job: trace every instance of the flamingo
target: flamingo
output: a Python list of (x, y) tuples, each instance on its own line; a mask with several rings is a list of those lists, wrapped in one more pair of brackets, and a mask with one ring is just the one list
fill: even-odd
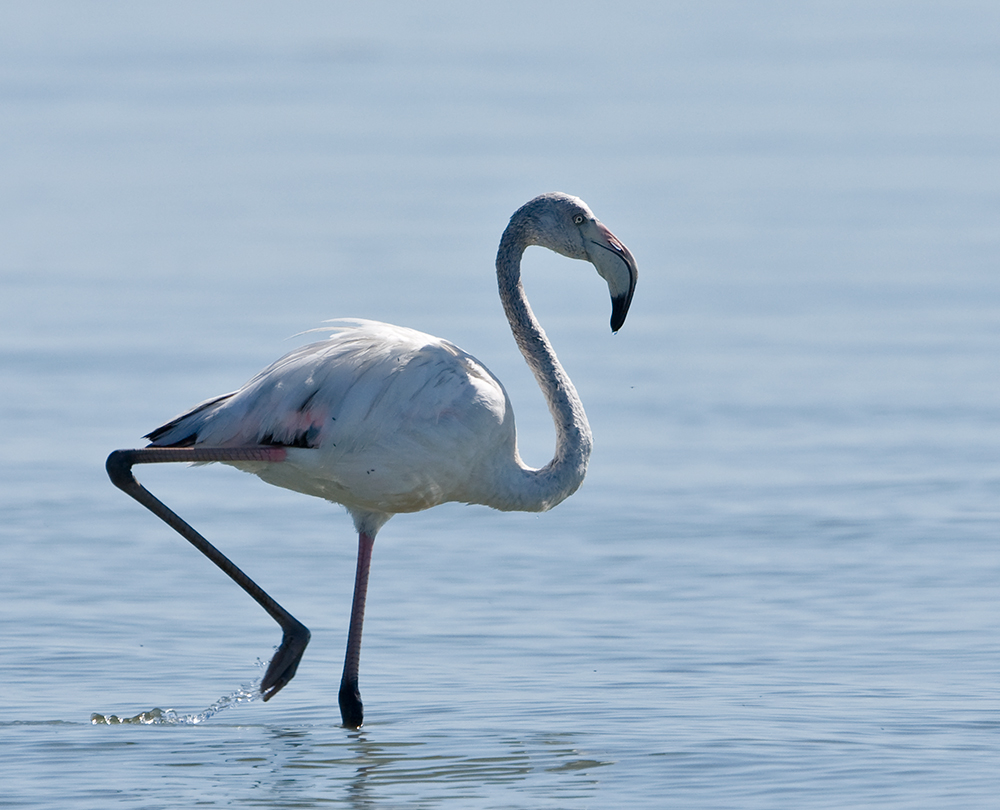
[(310, 637), (310, 631), (193, 528), (142, 486), (133, 475), (132, 465), (163, 462), (224, 463), (256, 475), (268, 483), (344, 505), (352, 518), (360, 541), (345, 662), (338, 697), (344, 727), (360, 729), (364, 717), (358, 682), (362, 628), (373, 543), (379, 530), (394, 514), (420, 511), (449, 501), (483, 504), (499, 510), (545, 511), (574, 493), (584, 480), (592, 445), (591, 431), (580, 398), (531, 310), (520, 280), (520, 260), (526, 248), (536, 244), (573, 259), (588, 260), (607, 283), (612, 300), (611, 328), (614, 333), (625, 323), (638, 275), (633, 255), (578, 197), (550, 192), (533, 199), (514, 212), (501, 238), (496, 261), (499, 295), (514, 338), (544, 395), (556, 427), (555, 458), (538, 470), (525, 465), (518, 454), (512, 405), (501, 382), (478, 360), (448, 341), (407, 328), (366, 320), (337, 321), (328, 339), (293, 350), (232, 393), (208, 399), (147, 434), (146, 448), (112, 451), (105, 465), (112, 482), (175, 529), (246, 591), (282, 627), (282, 639), (260, 683), (261, 696), (267, 702), (293, 678)]

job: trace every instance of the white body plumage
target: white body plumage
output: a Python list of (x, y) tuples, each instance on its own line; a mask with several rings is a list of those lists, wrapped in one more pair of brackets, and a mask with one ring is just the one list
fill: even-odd
[(555, 505), (578, 487), (580, 481), (572, 482), (554, 498), (537, 499), (524, 490), (525, 474), (535, 472), (523, 464), (517, 452), (514, 413), (503, 385), (482, 363), (450, 342), (412, 329), (373, 321), (354, 319), (337, 323), (328, 339), (292, 350), (233, 393), (204, 402), (150, 434), (153, 446), (184, 446), (196, 443), (218, 447), (274, 444), (288, 450), (284, 463), (237, 462), (233, 465), (257, 475), (269, 483), (343, 504), (353, 513), (386, 514), (418, 511), (449, 501), (484, 504), (502, 510), (543, 510)]

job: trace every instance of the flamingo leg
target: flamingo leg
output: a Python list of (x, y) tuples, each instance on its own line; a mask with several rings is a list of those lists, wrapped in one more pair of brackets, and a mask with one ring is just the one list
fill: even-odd
[(360, 728), (363, 723), (363, 706), (359, 689), (359, 669), (361, 641), (369, 573), (374, 540), (374, 533), (370, 535), (363, 531), (359, 533), (359, 546), (356, 575), (345, 663), (338, 697), (343, 723), (347, 728)]
[(284, 448), (267, 446), (244, 448), (147, 448), (132, 450), (118, 450), (111, 453), (106, 464), (109, 477), (114, 484), (152, 512), (179, 533), (214, 563), (259, 604), (279, 624), (283, 632), (282, 642), (272, 659), (261, 683), (261, 692), (266, 702), (292, 679), (310, 638), (310, 631), (282, 607), (230, 560), (193, 528), (153, 495), (138, 482), (131, 470), (133, 464), (172, 462), (248, 461), (282, 461), (285, 456)]

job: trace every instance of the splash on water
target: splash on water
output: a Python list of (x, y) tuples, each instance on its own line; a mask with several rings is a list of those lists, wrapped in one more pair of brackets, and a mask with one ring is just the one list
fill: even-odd
[[(171, 709), (156, 708), (128, 717), (123, 717), (113, 714), (106, 715), (98, 713), (91, 714), (91, 723), (97, 725), (115, 725), (122, 724), (145, 725), (195, 725), (203, 723), (222, 711), (236, 705), (250, 703), (262, 698), (260, 688), (261, 676), (248, 685), (242, 685), (234, 692), (219, 699), (201, 712), (190, 714), (184, 714)], [(267, 662), (258, 661), (258, 668), (263, 670)]]

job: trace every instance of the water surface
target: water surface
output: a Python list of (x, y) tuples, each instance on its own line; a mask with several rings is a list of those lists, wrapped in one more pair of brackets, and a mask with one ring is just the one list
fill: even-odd
[[(0, 796), (9, 807), (347, 806), (364, 807), (994, 807), (998, 758), (1000, 401), (1000, 305), (996, 9), (983, 2), (813, 6), (773, 3), (621, 3), (394, 6), (175, 4), (163, 10), (40, 2), (8, 13), (0, 32), (0, 442), (0, 670)], [(527, 292), (586, 404), (597, 442), (587, 482), (576, 496), (544, 516), (451, 505), (389, 522), (376, 543), (361, 670), (367, 721), (360, 733), (341, 729), (336, 704), (356, 545), (343, 511), (222, 468), (141, 470), (141, 477), (314, 631), (298, 676), (277, 698), (208, 711), (253, 682), (280, 636), (272, 621), (214, 568), (107, 482), (103, 459), (193, 403), (236, 387), (328, 318), (356, 315), (405, 324), (450, 338), (489, 364), (512, 395), (525, 459), (544, 464), (554, 443), (546, 409), (503, 323), (491, 270), (497, 239), (512, 210), (537, 193), (557, 189), (581, 195), (637, 255), (641, 279), (626, 328), (612, 338), (603, 283), (583, 265), (532, 251), (525, 258)], [(91, 715), (134, 717), (158, 707), (172, 723), (95, 725)]]

